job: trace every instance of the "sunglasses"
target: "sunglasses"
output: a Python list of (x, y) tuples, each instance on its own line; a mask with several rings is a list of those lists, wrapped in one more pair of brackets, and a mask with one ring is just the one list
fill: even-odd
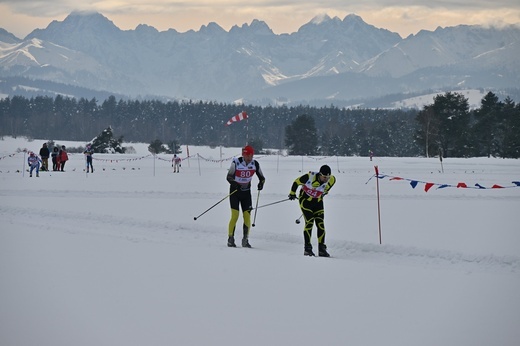
[(319, 173), (320, 179), (327, 181), (330, 179), (330, 174), (326, 175), (324, 175), (320, 173), (320, 175)]

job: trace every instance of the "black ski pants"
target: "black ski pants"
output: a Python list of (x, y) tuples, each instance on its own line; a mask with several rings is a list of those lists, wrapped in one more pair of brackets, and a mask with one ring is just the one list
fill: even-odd
[(303, 194), (299, 201), (301, 210), (303, 214), (305, 221), (304, 229), (303, 233), (304, 239), (304, 243), (306, 247), (310, 247), (311, 245), (312, 230), (315, 223), (317, 230), (318, 244), (325, 244), (325, 236), (324, 213), (324, 208), (323, 199), (319, 198), (311, 198), (304, 194)]

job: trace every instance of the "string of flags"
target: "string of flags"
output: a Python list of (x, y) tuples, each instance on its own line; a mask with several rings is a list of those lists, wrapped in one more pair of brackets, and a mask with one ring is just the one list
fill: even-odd
[(10, 154), (0, 157), (0, 160), (13, 157), (17, 155), (18, 154), (20, 153), (12, 153), (14, 154)]
[(403, 178), (403, 177), (387, 175), (388, 174), (377, 173), (372, 176), (367, 182), (368, 183), (371, 179), (375, 177), (381, 179), (389, 178), (390, 181), (408, 181), (411, 187), (414, 189), (419, 185), (424, 185), (424, 191), (427, 192), (433, 187), (436, 187), (436, 189), (450, 188), (485, 189), (496, 189), (513, 188), (520, 187), (520, 181), (513, 181), (512, 184), (514, 185), (506, 185), (494, 184), (491, 186), (485, 186), (476, 182), (474, 185), (469, 185), (464, 182), (459, 182), (456, 184), (450, 184), (430, 182), (421, 181), (416, 179)]
[(97, 161), (104, 162), (114, 163), (125, 162), (135, 161), (144, 159), (153, 155), (149, 154), (138, 158), (118, 159), (105, 159), (93, 156), (92, 159)]
[(229, 119), (227, 123), (226, 122), (226, 126), (228, 126), (235, 122), (239, 122), (240, 121), (248, 118), (248, 114), (244, 111), (241, 112)]

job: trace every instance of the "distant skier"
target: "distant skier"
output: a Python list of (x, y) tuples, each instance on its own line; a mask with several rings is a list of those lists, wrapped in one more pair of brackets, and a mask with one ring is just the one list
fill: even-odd
[(93, 165), (93, 157), (94, 151), (89, 143), (88, 143), (84, 152), (84, 153), (86, 157), (86, 172), (89, 173), (89, 168), (92, 173), (94, 172)]
[(260, 181), (257, 186), (258, 192), (263, 189), (265, 178), (261, 170), (260, 165), (257, 161), (253, 159), (254, 151), (253, 147), (246, 145), (242, 150), (242, 157), (234, 158), (228, 171), (226, 178), (230, 185), (230, 194), (231, 218), (228, 227), (228, 247), (236, 247), (234, 236), (235, 228), (239, 215), (239, 204), (243, 213), (243, 232), (242, 247), (251, 247), (248, 240), (251, 223), (252, 198), (250, 189), (252, 179), (255, 173)]
[(30, 168), (30, 177), (32, 177), (33, 171), (34, 170), (36, 170), (36, 177), (39, 177), (40, 163), (42, 162), (41, 159), (37, 156), (36, 156), (34, 152), (30, 152), (29, 155), (28, 160), (28, 164)]
[(181, 163), (182, 159), (175, 154), (174, 155), (172, 159), (172, 167), (174, 168), (173, 172), (175, 173), (179, 173), (180, 171)]
[(299, 177), (293, 182), (288, 198), (291, 200), (297, 199), (296, 192), (299, 186), (302, 186), (299, 195), (299, 204), (305, 220), (303, 235), (304, 235), (304, 255), (309, 256), (315, 256), (312, 249), (311, 239), (313, 226), (316, 224), (319, 250), (318, 255), (324, 257), (330, 256), (326, 249), (325, 238), (324, 209), (323, 198), (329, 191), (336, 182), (335, 176), (331, 175), (331, 168), (327, 165), (323, 165), (318, 172), (310, 172)]

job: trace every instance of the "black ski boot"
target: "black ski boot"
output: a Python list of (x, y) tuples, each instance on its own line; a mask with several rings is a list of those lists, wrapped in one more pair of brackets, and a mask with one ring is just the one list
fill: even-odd
[(242, 247), (249, 248), (251, 248), (251, 246), (248, 241), (248, 238), (246, 237), (245, 236), (242, 240)]
[(319, 244), (319, 256), (322, 257), (330, 257), (330, 254), (326, 251), (327, 248), (325, 244)]
[(243, 227), (243, 232), (242, 247), (249, 248), (251, 248), (251, 246), (248, 241), (249, 228), (244, 224)]
[(308, 244), (310, 245), (305, 245), (304, 250), (304, 256), (315, 256), (315, 255), (312, 250), (312, 245)]
[(235, 240), (233, 236), (232, 236), (228, 237), (228, 239), (227, 246), (230, 247), (236, 247)]

